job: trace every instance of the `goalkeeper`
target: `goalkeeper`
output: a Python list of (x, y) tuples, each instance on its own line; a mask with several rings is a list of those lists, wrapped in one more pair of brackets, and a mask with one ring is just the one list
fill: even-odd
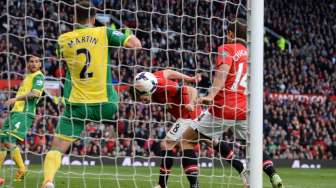
[[(25, 78), (22, 83), (17, 93), (15, 98), (10, 99), (4, 104), (9, 105), (15, 104), (14, 105), (9, 116), (6, 120), (3, 127), (0, 131), (0, 140), (1, 144), (0, 159), (0, 166), (1, 166), (6, 157), (8, 149), (10, 151), (11, 157), (19, 169), (16, 173), (15, 181), (22, 181), (26, 172), (26, 168), (22, 159), (19, 147), (15, 144), (17, 140), (22, 141), (24, 140), (27, 132), (31, 127), (35, 116), (36, 107), (38, 100), (42, 93), (44, 84), (44, 74), (40, 71), (41, 65), (40, 59), (36, 56), (30, 55), (32, 56), (27, 56), (27, 69), (29, 73), (25, 75)], [(4, 184), (4, 179), (0, 178), (0, 185)]]
[(119, 98), (112, 84), (112, 75), (110, 67), (110, 50), (107, 46), (124, 46), (130, 48), (141, 48), (141, 44), (138, 38), (133, 35), (128, 36), (111, 28), (103, 27), (92, 27), (95, 23), (95, 12), (94, 8), (90, 8), (88, 2), (83, 2), (75, 5), (76, 16), (75, 19), (75, 30), (61, 35), (58, 39), (58, 53), (62, 60), (64, 60), (67, 68), (64, 86), (65, 109), (59, 120), (56, 131), (51, 150), (47, 153), (44, 163), (44, 180), (41, 188), (51, 188), (55, 187), (53, 181), (55, 175), (60, 166), (62, 154), (66, 152), (74, 140), (81, 139), (80, 135), (85, 126), (85, 119), (97, 121), (106, 120), (111, 120), (118, 109)]

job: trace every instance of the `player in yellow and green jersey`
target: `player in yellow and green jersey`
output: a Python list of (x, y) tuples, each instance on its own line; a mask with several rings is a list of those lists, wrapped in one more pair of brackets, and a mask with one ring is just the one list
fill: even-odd
[(60, 167), (62, 154), (66, 152), (73, 141), (81, 138), (80, 135), (85, 127), (85, 120), (101, 121), (102, 120), (112, 120), (113, 116), (118, 110), (119, 97), (112, 84), (112, 77), (110, 67), (110, 51), (109, 46), (124, 46), (128, 48), (141, 48), (141, 42), (133, 35), (128, 36), (114, 29), (106, 27), (93, 27), (95, 20), (95, 9), (89, 8), (89, 3), (84, 2), (76, 5), (76, 17), (75, 30), (60, 35), (58, 39), (58, 49), (61, 59), (65, 61), (66, 69), (66, 79), (64, 86), (65, 109), (59, 120), (56, 130), (56, 134), (52, 143), (52, 148), (47, 154), (44, 163), (44, 181), (42, 185), (43, 188), (54, 188), (53, 182), (55, 174)]
[[(23, 162), (19, 148), (16, 144), (16, 140), (23, 141), (26, 135), (27, 131), (31, 128), (35, 115), (36, 108), (38, 100), (42, 93), (44, 85), (44, 74), (40, 71), (41, 65), (40, 59), (35, 56), (27, 56), (27, 69), (29, 73), (25, 75), (24, 79), (20, 86), (15, 98), (8, 99), (5, 104), (9, 106), (13, 104), (14, 105), (0, 132), (0, 144), (1, 149), (0, 154), (0, 167), (7, 155), (7, 151), (10, 151), (11, 157), (14, 161), (18, 168), (15, 180), (20, 181), (22, 180), (26, 172), (26, 168)], [(4, 184), (4, 179), (0, 178), (0, 185)]]

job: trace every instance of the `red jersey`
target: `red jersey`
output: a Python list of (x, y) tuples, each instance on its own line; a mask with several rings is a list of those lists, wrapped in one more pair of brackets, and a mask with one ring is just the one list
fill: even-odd
[(225, 81), (225, 85), (223, 89), (218, 92), (214, 99), (214, 106), (210, 107), (209, 111), (216, 117), (232, 120), (246, 120), (246, 108), (247, 98), (246, 94), (247, 84), (247, 65), (248, 57), (247, 48), (243, 45), (239, 43), (234, 44), (224, 44), (218, 47), (218, 54), (216, 60), (216, 70), (223, 64), (230, 65), (230, 69)]
[(189, 97), (187, 89), (187, 87), (183, 86), (179, 86), (177, 82), (170, 80), (164, 78), (163, 71), (159, 71), (154, 73), (153, 73), (156, 77), (158, 81), (157, 87), (156, 91), (152, 94), (152, 102), (153, 102), (170, 105), (168, 107), (168, 112), (177, 119), (179, 118), (190, 119), (194, 119), (198, 117), (202, 111), (201, 108), (195, 108), (195, 110), (191, 112), (189, 111), (185, 108), (185, 104), (189, 104)]

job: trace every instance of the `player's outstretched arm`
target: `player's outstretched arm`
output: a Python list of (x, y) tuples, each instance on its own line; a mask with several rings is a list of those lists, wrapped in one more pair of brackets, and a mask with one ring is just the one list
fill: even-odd
[(11, 105), (15, 103), (17, 101), (25, 100), (33, 98), (37, 98), (40, 97), (41, 94), (39, 94), (41, 93), (34, 90), (32, 90), (32, 91), (28, 93), (25, 95), (13, 98), (10, 99), (5, 102), (5, 105)]
[(216, 71), (211, 88), (209, 88), (209, 92), (207, 96), (199, 98), (199, 103), (208, 104), (212, 104), (214, 98), (217, 94), (224, 86), (226, 78), (230, 69), (230, 65), (226, 64), (223, 64), (219, 66), (219, 67)]
[(170, 69), (167, 69), (163, 71), (165, 79), (181, 80), (189, 82), (197, 83), (201, 81), (201, 76), (200, 74), (196, 74), (196, 75), (192, 77), (176, 71), (174, 71)]

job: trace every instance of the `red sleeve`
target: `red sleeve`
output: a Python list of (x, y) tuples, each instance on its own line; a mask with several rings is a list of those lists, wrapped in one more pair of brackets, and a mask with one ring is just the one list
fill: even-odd
[(216, 60), (216, 67), (218, 67), (223, 64), (226, 64), (231, 66), (233, 62), (232, 54), (230, 46), (225, 44), (226, 45), (223, 45), (218, 48), (218, 52)]
[(170, 80), (164, 78), (164, 72), (162, 71), (158, 71), (154, 73), (153, 73), (157, 78), (158, 80), (157, 91), (155, 92), (160, 93), (166, 93), (168, 97), (169, 96), (175, 96), (178, 90), (177, 88), (178, 86), (177, 82)]
[(165, 86), (167, 94), (167, 96), (172, 97), (176, 95), (178, 91), (178, 86), (177, 82), (176, 82), (169, 80), (164, 80), (166, 81)]
[(113, 85), (114, 88), (119, 94), (125, 92), (127, 89), (128, 91), (129, 86), (121, 84), (117, 84), (119, 85)]
[(156, 76), (157, 79), (164, 79), (164, 72), (162, 71), (158, 71), (152, 74), (155, 76)]

